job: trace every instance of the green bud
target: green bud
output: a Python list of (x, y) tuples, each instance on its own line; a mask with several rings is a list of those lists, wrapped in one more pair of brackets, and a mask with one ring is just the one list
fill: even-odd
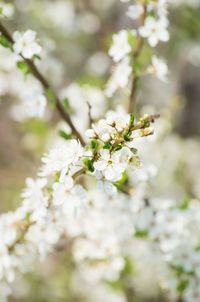
[(85, 158), (84, 160), (84, 164), (87, 169), (91, 172), (94, 172), (93, 160), (89, 159), (90, 158)]

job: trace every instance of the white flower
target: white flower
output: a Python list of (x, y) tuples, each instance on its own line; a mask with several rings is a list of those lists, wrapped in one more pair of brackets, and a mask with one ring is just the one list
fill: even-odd
[(112, 97), (112, 96), (116, 91), (119, 88), (124, 88), (128, 85), (129, 77), (130, 76), (132, 72), (132, 68), (130, 65), (130, 61), (129, 57), (125, 57), (116, 67), (114, 70), (112, 75), (107, 85), (106, 90), (105, 92), (108, 97)]
[(44, 116), (46, 109), (47, 102), (46, 97), (40, 92), (38, 91), (34, 91), (30, 94), (26, 94), (22, 95), (22, 101), (17, 104), (13, 106), (11, 113), (15, 120), (19, 121), (23, 121), (32, 118), (41, 118)]
[(142, 5), (140, 4), (137, 4), (129, 6), (127, 14), (130, 18), (134, 20), (139, 19), (144, 12), (144, 9)]
[[(65, 177), (62, 177), (61, 181), (59, 183), (55, 183), (53, 187), (54, 190), (53, 195), (53, 201), (54, 205), (60, 205), (64, 203), (65, 202), (67, 202), (67, 198), (69, 199), (69, 195), (71, 194), (71, 191), (74, 185), (74, 182), (72, 177), (65, 175)], [(68, 201), (69, 203), (70, 201), (70, 200)]]
[(42, 189), (46, 186), (47, 182), (47, 180), (43, 178), (39, 178), (35, 180), (31, 178), (27, 178), (26, 181), (26, 188), (23, 192), (22, 194), (22, 198), (26, 198), (26, 199), (30, 198), (35, 199), (41, 199), (43, 196)]
[(107, 124), (112, 125), (114, 124), (116, 129), (119, 131), (122, 131), (129, 125), (130, 121), (130, 115), (126, 113), (123, 107), (119, 106), (118, 105), (115, 111), (108, 111), (106, 115), (106, 120)]
[(14, 42), (13, 48), (15, 53), (18, 54), (22, 54), (24, 58), (29, 59), (33, 58), (34, 55), (39, 55), (41, 51), (41, 47), (36, 41), (36, 32), (35, 32), (31, 30), (27, 30), (26, 32), (14, 32), (13, 36)]
[(118, 167), (109, 151), (110, 150), (101, 150), (100, 152), (100, 156), (99, 160), (94, 163), (94, 166), (95, 170), (100, 171), (102, 171), (102, 173), (107, 180), (112, 181), (116, 181), (120, 179), (121, 177), (121, 171), (119, 171)]
[(152, 58), (152, 63), (147, 69), (147, 73), (154, 75), (159, 79), (165, 82), (166, 82), (167, 78), (168, 71), (168, 67), (164, 60), (160, 58), (159, 58), (154, 55)]
[(78, 141), (74, 139), (67, 142), (60, 141), (49, 153), (42, 158), (44, 165), (41, 170), (40, 174), (41, 176), (45, 176), (52, 175), (57, 172), (62, 172), (60, 171), (65, 170), (67, 173), (67, 170), (71, 164), (76, 164), (82, 156), (83, 154), (83, 149), (81, 145)]
[(117, 151), (110, 155), (110, 151), (104, 149), (100, 151), (100, 156), (99, 160), (94, 163), (94, 167), (96, 171), (101, 171), (104, 177), (109, 181), (115, 181), (119, 180), (122, 176), (122, 174), (125, 170), (126, 169), (129, 162), (132, 157), (132, 152), (127, 147), (123, 147), (121, 150)]
[(168, 23), (166, 19), (164, 18), (157, 20), (159, 21), (156, 20), (152, 17), (148, 17), (146, 18), (144, 26), (140, 27), (139, 29), (139, 33), (142, 37), (147, 38), (149, 43), (151, 47), (155, 47), (158, 43), (160, 41), (167, 42), (169, 39), (169, 33), (167, 30)]
[(117, 192), (117, 190), (116, 185), (115, 187), (112, 183), (107, 181), (99, 180), (97, 183), (98, 188), (102, 191), (104, 192), (109, 196), (116, 196)]
[(123, 147), (122, 149), (116, 152), (115, 151), (113, 157), (116, 164), (117, 164), (118, 168), (120, 171), (124, 171), (127, 168), (130, 161), (133, 156), (133, 154), (128, 147)]
[(23, 103), (26, 108), (26, 113), (27, 117), (33, 117), (42, 118), (44, 115), (47, 103), (47, 100), (45, 96), (39, 92), (35, 92), (29, 96), (25, 96), (24, 99)]
[(12, 4), (8, 3), (0, 2), (0, 11), (1, 9), (0, 15), (7, 18), (12, 17), (12, 16), (14, 13), (14, 8)]
[[(106, 121), (107, 120), (102, 119), (100, 120), (94, 125), (93, 126), (94, 133), (98, 135), (99, 138), (105, 142), (109, 141), (113, 136), (115, 133), (115, 129), (109, 125), (108, 124)], [(91, 133), (92, 135), (92, 132)]]
[(127, 31), (123, 30), (117, 34), (113, 35), (113, 43), (110, 49), (109, 50), (109, 54), (113, 59), (115, 62), (119, 62), (122, 59), (128, 54), (131, 52), (131, 48), (128, 41), (128, 35)]

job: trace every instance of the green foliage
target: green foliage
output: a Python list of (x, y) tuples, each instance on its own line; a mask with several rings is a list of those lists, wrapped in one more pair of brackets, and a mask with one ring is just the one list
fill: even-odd
[(134, 233), (135, 237), (143, 238), (146, 238), (148, 235), (148, 231), (146, 230), (142, 230), (136, 229), (135, 234)]
[(118, 144), (118, 145), (114, 147), (114, 151), (118, 151), (122, 149), (122, 145), (120, 144)]
[(10, 48), (11, 50), (12, 46), (12, 43), (4, 36), (0, 34), (0, 43), (3, 47), (8, 48)]
[(46, 95), (49, 101), (51, 107), (53, 110), (56, 106), (56, 97), (55, 93), (53, 89), (49, 87), (46, 91)]
[(131, 127), (134, 123), (135, 118), (133, 113), (131, 113), (130, 116), (130, 125)]
[(67, 133), (63, 130), (59, 130), (59, 135), (63, 138), (67, 140), (71, 139), (72, 137), (72, 135), (68, 133)]
[(125, 141), (130, 141), (131, 139), (130, 140), (131, 132), (129, 131), (127, 131), (124, 135), (123, 137)]
[(29, 74), (30, 73), (31, 73), (30, 67), (29, 66), (26, 62), (22, 60), (23, 61), (19, 61), (16, 63), (17, 67), (25, 76)]
[(99, 145), (97, 140), (93, 139), (94, 140), (91, 140), (90, 144), (90, 148), (94, 150), (96, 150), (98, 148), (98, 144)]
[(89, 159), (90, 158), (85, 158), (84, 160), (84, 164), (87, 169), (91, 172), (95, 172), (93, 171), (95, 170), (93, 164), (93, 160)]
[(180, 281), (177, 286), (177, 290), (181, 295), (187, 287), (189, 283), (188, 279), (185, 279), (185, 278), (181, 280)]
[(110, 150), (112, 146), (111, 145), (109, 142), (107, 142), (103, 145), (103, 149), (107, 149)]
[(187, 210), (189, 206), (190, 200), (190, 199), (187, 195), (183, 200), (179, 207), (179, 208), (183, 210)]
[(68, 98), (64, 98), (62, 102), (64, 106), (65, 109), (68, 110), (70, 109), (70, 104)]

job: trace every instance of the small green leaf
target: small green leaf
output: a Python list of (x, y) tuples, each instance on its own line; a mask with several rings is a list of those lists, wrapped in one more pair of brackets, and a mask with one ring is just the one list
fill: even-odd
[(108, 142), (107, 142), (103, 145), (103, 149), (108, 149), (108, 151), (111, 147), (111, 144)]
[(94, 170), (93, 161), (94, 160), (92, 160), (88, 158), (87, 157), (84, 161), (84, 164), (86, 167), (90, 172), (94, 172), (95, 168)]
[(186, 279), (182, 279), (184, 280), (181, 280), (177, 286), (177, 291), (182, 294), (185, 290), (187, 287), (189, 283), (190, 282)]
[(124, 171), (122, 175), (121, 179), (116, 182), (117, 186), (121, 186), (125, 184), (128, 178), (128, 175), (126, 171)]
[(5, 36), (1, 35), (0, 36), (0, 43), (3, 47), (8, 48), (12, 48), (12, 44)]
[(41, 60), (41, 57), (40, 56), (35, 54), (33, 58), (36, 59)]
[(124, 267), (122, 274), (128, 275), (132, 275), (135, 269), (134, 264), (132, 259), (127, 256), (125, 256), (124, 259), (125, 264)]
[(98, 145), (98, 141), (94, 139), (92, 140), (91, 140), (90, 144), (90, 148), (94, 150), (95, 149), (97, 149)]
[(64, 98), (62, 102), (66, 110), (69, 110), (70, 108), (70, 104), (68, 98)]
[(123, 137), (125, 141), (130, 141), (131, 139), (130, 138), (131, 132), (126, 132)]
[(72, 138), (71, 134), (67, 133), (64, 131), (63, 130), (59, 130), (59, 135), (63, 138), (67, 140), (68, 140)]
[(28, 65), (25, 61), (19, 61), (16, 63), (18, 68), (25, 76), (31, 72), (31, 71)]
[(190, 198), (186, 196), (183, 200), (182, 202), (179, 206), (179, 207), (181, 210), (185, 210), (188, 209), (189, 204), (190, 200)]
[(114, 151), (118, 151), (122, 149), (122, 145), (118, 144), (120, 145), (117, 145), (114, 149)]
[(142, 230), (136, 229), (136, 231), (134, 235), (136, 236), (134, 237), (145, 238), (148, 236), (148, 231), (146, 230)]
[(55, 108), (56, 104), (56, 96), (53, 90), (54, 89), (48, 88), (46, 91), (46, 95), (50, 103), (50, 106), (53, 108)]
[(133, 113), (131, 113), (130, 116), (130, 126), (133, 126), (135, 118)]

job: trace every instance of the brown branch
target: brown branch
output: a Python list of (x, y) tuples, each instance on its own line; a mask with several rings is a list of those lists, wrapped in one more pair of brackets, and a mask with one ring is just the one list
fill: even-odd
[[(130, 97), (129, 96), (128, 111), (130, 113), (132, 113), (134, 108), (135, 102), (135, 97), (137, 89), (137, 85), (139, 78), (139, 76), (135, 74), (135, 76), (133, 73), (132, 81)], [(144, 38), (139, 36), (137, 45), (133, 52), (133, 61), (138, 58), (141, 53), (144, 43)], [(147, 5), (145, 4), (142, 6), (144, 7), (144, 11), (141, 17), (141, 25), (144, 25), (145, 20), (147, 13)]]
[[(85, 142), (82, 136), (73, 123), (70, 116), (65, 110), (59, 98), (52, 87), (52, 86), (44, 77), (40, 72), (32, 60), (24, 58), (23, 55), (20, 55), (21, 57), (26, 63), (29, 67), (32, 73), (38, 80), (42, 85), (45, 90), (51, 89), (55, 97), (55, 100), (56, 108), (60, 115), (66, 122), (70, 127), (72, 131), (72, 132), (80, 141), (83, 146), (85, 145)], [(14, 41), (11, 35), (3, 25), (0, 21), (0, 31), (3, 35), (9, 42), (13, 44), (15, 42)]]

